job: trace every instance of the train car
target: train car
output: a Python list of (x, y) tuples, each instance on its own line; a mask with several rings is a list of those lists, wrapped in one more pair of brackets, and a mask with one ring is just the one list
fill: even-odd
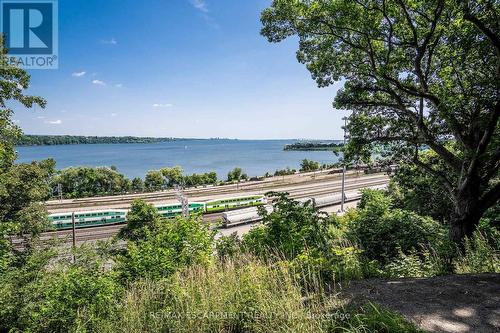
[(227, 198), (220, 199), (206, 202), (205, 207), (205, 211), (209, 213), (214, 212), (218, 212), (223, 211), (245, 207), (250, 207), (254, 206), (263, 205), (267, 203), (266, 197), (262, 195), (250, 195), (250, 196)]
[[(222, 215), (222, 224), (224, 227), (228, 227), (236, 225), (243, 224), (260, 221), (262, 219), (258, 213), (258, 207), (251, 207), (249, 208), (241, 209), (237, 210), (224, 212)], [(270, 213), (274, 210), (272, 205), (265, 205), (264, 208), (268, 213)]]
[[(173, 218), (173, 217), (182, 215), (182, 205), (180, 204), (167, 204), (163, 205), (154, 205), (157, 209), (161, 216), (169, 218)], [(190, 213), (201, 213), (205, 212), (205, 203), (201, 202), (189, 202), (188, 204)]]
[[(107, 210), (85, 211), (75, 213), (75, 227), (78, 228), (110, 224), (121, 223), (126, 221), (127, 210), (121, 209), (115, 209), (113, 210)], [(72, 213), (58, 213), (49, 215), (49, 220), (56, 230), (71, 229), (72, 227)]]

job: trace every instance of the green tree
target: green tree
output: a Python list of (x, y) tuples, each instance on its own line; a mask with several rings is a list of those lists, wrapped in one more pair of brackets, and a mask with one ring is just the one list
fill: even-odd
[(152, 171), (148, 171), (145, 177), (144, 185), (147, 191), (158, 191), (162, 189), (165, 184), (165, 183), (162, 172), (157, 170), (150, 170)]
[(132, 179), (131, 185), (131, 189), (136, 192), (143, 192), (144, 190), (144, 182), (140, 177), (136, 177)]
[(238, 167), (235, 167), (234, 169), (229, 172), (227, 177), (228, 181), (238, 181), (238, 182), (242, 179), (246, 179), (249, 177), (243, 172), (242, 168)]
[(63, 193), (66, 197), (76, 198), (115, 194), (126, 192), (130, 190), (131, 184), (129, 180), (115, 169), (104, 167), (93, 168), (91, 167), (71, 167), (60, 171), (52, 178), (52, 185), (54, 188), (61, 183)]
[(163, 168), (160, 170), (162, 174), (165, 179), (165, 182), (167, 186), (172, 187), (176, 185), (183, 185), (184, 178), (183, 177), (183, 169), (179, 166), (174, 166), (176, 167), (168, 168)]
[(127, 240), (137, 241), (145, 238), (150, 233), (154, 233), (158, 228), (162, 218), (155, 207), (141, 200), (137, 199), (132, 204), (130, 210), (127, 215), (127, 225), (119, 231), (118, 237)]
[(47, 178), (51, 172), (50, 161), (18, 165), (13, 165), (16, 158), (14, 143), (22, 134), (20, 128), (12, 120), (13, 111), (7, 106), (13, 105), (16, 101), (25, 107), (30, 108), (34, 105), (45, 107), (46, 101), (40, 97), (26, 95), (25, 90), (29, 88), (30, 77), (25, 70), (10, 64), (4, 42), (3, 36), (0, 35), (0, 238), (0, 272), (8, 267), (13, 258), (12, 247), (6, 237), (14, 235), (27, 236), (26, 240), (36, 237), (48, 224), (46, 211), (38, 202), (46, 198), (48, 193)]
[[(354, 110), (348, 126), (351, 139), (346, 153), (358, 152), (368, 153), (374, 143), (388, 143), (394, 155), (418, 166), (440, 181), (447, 190), (453, 202), (450, 235), (454, 241), (461, 242), (464, 236), (471, 236), (484, 212), (500, 199), (499, 169), (500, 165), (500, 133), (498, 122), (500, 113), (500, 2), (492, 0), (471, 1), (445, 0), (386, 1), (376, 0), (274, 0), (271, 6), (262, 13), (263, 33), (271, 42), (278, 42), (295, 34), (299, 39), (298, 60), (306, 66), (320, 87), (328, 86), (342, 79), (344, 84), (335, 97), (334, 107)], [(446, 167), (443, 171), (422, 160), (420, 156), (422, 146), (432, 150)], [(445, 144), (452, 140), (457, 147), (452, 151)]]
[(46, 102), (42, 97), (25, 95), (25, 90), (29, 88), (30, 77), (26, 71), (21, 68), (10, 64), (9, 60), (8, 51), (4, 44), (4, 37), (0, 36), (0, 132), (0, 172), (3, 172), (11, 166), (16, 158), (16, 154), (14, 148), (14, 142), (21, 137), (22, 132), (18, 126), (11, 119), (13, 111), (7, 107), (8, 102), (20, 102), (24, 107), (31, 108), (34, 104), (45, 108)]
[(319, 162), (306, 159), (305, 159), (301, 161), (300, 170), (302, 172), (316, 171), (316, 170), (320, 169), (321, 166)]

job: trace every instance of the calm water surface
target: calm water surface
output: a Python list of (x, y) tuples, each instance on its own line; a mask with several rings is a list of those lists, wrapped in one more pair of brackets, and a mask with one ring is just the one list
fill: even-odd
[(318, 151), (283, 151), (283, 146), (297, 141), (293, 140), (183, 140), (177, 141), (148, 144), (102, 144), (45, 146), (31, 147), (17, 147), (19, 157), (17, 162), (27, 162), (49, 158), (56, 159), (58, 169), (74, 166), (115, 166), (128, 177), (143, 176), (149, 170), (180, 165), (186, 173), (199, 173), (211, 171), (215, 171), (220, 179), (224, 179), (229, 171), (237, 166), (242, 167), (249, 176), (257, 176), (280, 169), (288, 167), (298, 169), (301, 160), (305, 158), (325, 163), (333, 163), (339, 159), (332, 152)]

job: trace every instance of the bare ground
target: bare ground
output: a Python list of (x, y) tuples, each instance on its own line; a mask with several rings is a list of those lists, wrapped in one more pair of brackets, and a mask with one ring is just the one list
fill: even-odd
[(480, 274), (454, 275), (427, 278), (397, 279), (393, 280), (371, 279), (353, 281), (340, 293), (346, 300), (355, 304), (364, 304), (369, 301), (380, 305), (385, 308), (398, 312), (424, 330), (430, 332), (478, 332), (483, 333), (500, 332), (500, 274)]

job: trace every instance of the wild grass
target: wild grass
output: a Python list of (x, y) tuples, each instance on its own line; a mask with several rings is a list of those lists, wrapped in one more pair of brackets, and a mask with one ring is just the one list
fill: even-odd
[(318, 279), (316, 284), (310, 284), (307, 292), (289, 271), (289, 265), (274, 264), (266, 264), (252, 257), (239, 257), (206, 266), (195, 266), (176, 274), (167, 280), (156, 281), (148, 280), (138, 281), (129, 287), (115, 317), (100, 326), (103, 332), (182, 332), (188, 333), (207, 332), (295, 332), (299, 333), (344, 332), (417, 332), (415, 327), (396, 314), (382, 310), (373, 305), (368, 305), (361, 310), (346, 310), (334, 294), (325, 293), (322, 282)]

